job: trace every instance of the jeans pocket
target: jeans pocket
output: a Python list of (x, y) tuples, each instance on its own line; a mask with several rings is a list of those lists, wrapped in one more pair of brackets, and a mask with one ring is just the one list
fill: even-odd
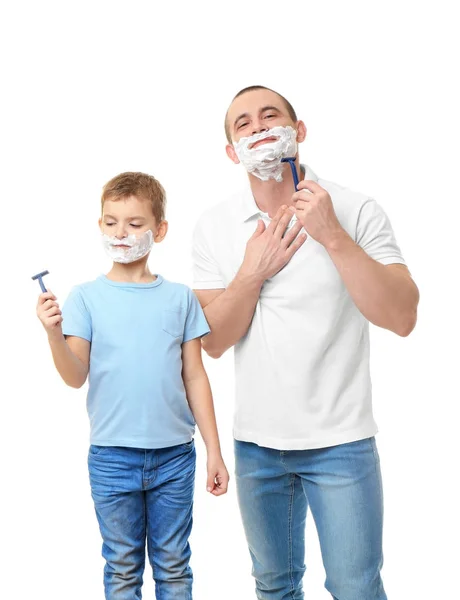
[(89, 452), (90, 455), (94, 456), (98, 456), (102, 454), (107, 451), (110, 448), (106, 446), (90, 445)]
[(164, 309), (162, 315), (162, 329), (170, 335), (175, 338), (179, 337), (183, 335), (184, 323), (183, 325), (182, 314), (181, 310), (168, 309)]
[(371, 437), (370, 439), (369, 437), (369, 442), (370, 442), (374, 457), (377, 463), (381, 462), (380, 461), (379, 455), (376, 443), (375, 437)]

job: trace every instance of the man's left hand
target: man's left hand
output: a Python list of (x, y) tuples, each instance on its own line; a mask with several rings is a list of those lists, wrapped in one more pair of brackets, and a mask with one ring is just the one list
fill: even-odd
[(338, 236), (345, 234), (344, 230), (337, 219), (329, 193), (316, 182), (310, 180), (300, 181), (298, 187), (299, 191), (294, 194), (292, 198), (297, 218), (302, 224), (307, 233), (314, 239), (327, 248), (330, 243)]

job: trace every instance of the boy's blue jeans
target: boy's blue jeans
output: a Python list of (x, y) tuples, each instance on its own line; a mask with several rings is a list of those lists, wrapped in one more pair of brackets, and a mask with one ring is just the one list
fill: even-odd
[(374, 437), (359, 441), (315, 450), (283, 451), (260, 447), (252, 443), (235, 441), (236, 477), (239, 504), (253, 565), (257, 598), (261, 600), (303, 600), (302, 580), (305, 570), (305, 529), (307, 505), (309, 505), (317, 528), (326, 575), (325, 586), (335, 600), (387, 600), (380, 575), (383, 560), (382, 545), (383, 502), (379, 459)]
[(107, 600), (136, 600), (141, 598), (146, 546), (154, 577), (157, 600), (192, 600), (192, 574), (189, 563), (191, 553), (188, 541), (192, 526), (192, 514), (196, 456), (194, 442), (161, 449), (148, 450), (122, 447), (90, 446), (88, 462), (92, 495), (103, 541), (102, 554), (106, 561), (104, 572), (105, 596)]

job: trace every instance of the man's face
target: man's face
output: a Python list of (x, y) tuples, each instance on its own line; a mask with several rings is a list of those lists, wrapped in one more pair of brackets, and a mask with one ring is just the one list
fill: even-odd
[(120, 240), (130, 235), (135, 234), (138, 238), (148, 230), (152, 230), (156, 242), (161, 241), (166, 233), (167, 227), (166, 221), (157, 224), (149, 201), (139, 199), (135, 196), (131, 196), (123, 199), (113, 200), (108, 199), (104, 203), (102, 217), (99, 222), (101, 232), (110, 236), (118, 238)]
[[(230, 106), (227, 116), (228, 125), (231, 136), (233, 142), (237, 142), (243, 137), (248, 137), (252, 135), (272, 128), (276, 126), (285, 126), (289, 125), (296, 128), (296, 123), (292, 121), (283, 100), (274, 92), (267, 90), (255, 90), (244, 94), (235, 99)], [(270, 138), (262, 141), (266, 143)]]
[[(297, 141), (301, 142), (305, 139), (306, 131), (305, 126), (302, 121), (294, 122), (290, 116), (284, 102), (276, 93), (269, 90), (256, 90), (245, 93), (234, 100), (228, 109), (227, 120), (228, 129), (233, 143), (237, 142), (241, 139), (273, 128), (277, 126), (290, 126), (298, 131)], [(226, 149), (228, 155), (234, 163), (239, 163), (232, 144), (228, 144)], [(261, 145), (275, 141), (276, 137), (268, 137), (254, 144), (253, 148)]]

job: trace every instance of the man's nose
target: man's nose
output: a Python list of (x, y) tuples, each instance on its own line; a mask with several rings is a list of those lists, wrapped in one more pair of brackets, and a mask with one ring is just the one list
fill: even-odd
[(255, 121), (253, 122), (252, 135), (260, 133), (268, 130), (268, 127), (261, 122), (259, 121)]

